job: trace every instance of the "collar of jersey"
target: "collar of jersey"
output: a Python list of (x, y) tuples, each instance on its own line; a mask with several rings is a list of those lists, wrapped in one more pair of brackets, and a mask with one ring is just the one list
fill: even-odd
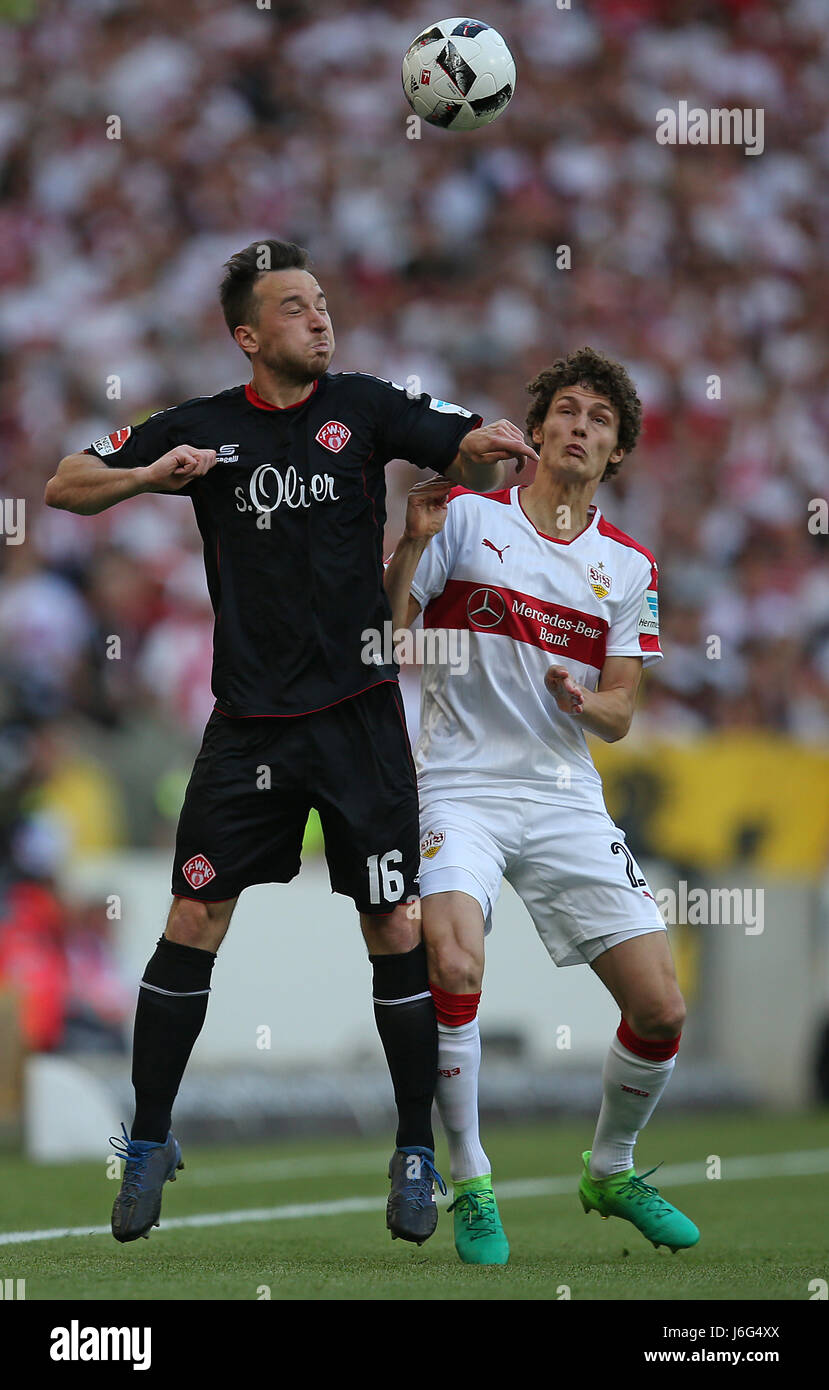
[(591, 504), (589, 508), (589, 518), (585, 527), (576, 535), (568, 539), (563, 539), (552, 537), (538, 529), (525, 511), (520, 497), (520, 493), (525, 485), (515, 487), (514, 500), (521, 515), (537, 535), (555, 544), (567, 546), (582, 538), (597, 522), (600, 514), (597, 504)]
[(244, 388), (246, 398), (249, 403), (260, 409), (283, 412), (295, 409), (307, 402), (317, 389), (320, 380), (316, 379), (313, 383), (310, 392), (301, 400), (288, 407), (279, 407), (264, 400), (256, 391), (251, 383), (247, 383)]

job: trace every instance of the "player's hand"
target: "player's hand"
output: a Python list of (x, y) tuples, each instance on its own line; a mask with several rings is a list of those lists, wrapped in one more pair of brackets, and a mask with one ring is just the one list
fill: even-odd
[(428, 540), (443, 528), (448, 510), (448, 497), (453, 485), (450, 481), (441, 477), (420, 482), (413, 486), (408, 493), (404, 536), (410, 540)]
[(201, 450), (188, 445), (178, 445), (143, 470), (146, 490), (158, 492), (176, 492), (198, 477), (205, 475), (216, 464), (216, 452), (212, 450)]
[(576, 683), (566, 668), (558, 666), (551, 666), (547, 671), (545, 677), (545, 685), (547, 689), (554, 698), (560, 711), (567, 714), (576, 715), (583, 713), (585, 692), (583, 688)]
[(521, 430), (509, 420), (501, 420), (469, 432), (463, 439), (460, 446), (460, 453), (476, 464), (491, 464), (508, 459), (517, 460), (516, 472), (521, 472), (527, 459), (538, 462), (538, 455), (531, 445), (527, 444)]

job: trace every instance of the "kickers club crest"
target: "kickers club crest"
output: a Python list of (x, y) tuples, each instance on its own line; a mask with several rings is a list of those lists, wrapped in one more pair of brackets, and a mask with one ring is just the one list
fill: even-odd
[(195, 891), (202, 888), (216, 877), (216, 872), (208, 859), (200, 855), (194, 855), (182, 866), (182, 873), (187, 882)]
[(351, 436), (351, 432), (349, 428), (340, 422), (332, 420), (323, 425), (316, 435), (315, 440), (329, 451), (336, 454), (340, 452), (347, 444)]
[(422, 857), (429, 859), (433, 859), (443, 845), (445, 840), (445, 833), (441, 831), (427, 833), (422, 840), (420, 847)]

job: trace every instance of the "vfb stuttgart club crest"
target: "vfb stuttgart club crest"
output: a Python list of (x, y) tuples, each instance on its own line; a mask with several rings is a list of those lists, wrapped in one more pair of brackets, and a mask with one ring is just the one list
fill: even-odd
[(445, 840), (445, 833), (441, 831), (430, 832), (422, 839), (420, 847), (422, 857), (429, 859), (433, 859), (442, 846)]
[(183, 876), (191, 887), (196, 890), (200, 889), (216, 877), (215, 871), (209, 860), (201, 855), (194, 855), (182, 867)]
[(612, 580), (603, 567), (602, 562), (595, 565), (588, 565), (587, 570), (588, 579), (591, 589), (600, 600), (608, 596), (612, 586)]

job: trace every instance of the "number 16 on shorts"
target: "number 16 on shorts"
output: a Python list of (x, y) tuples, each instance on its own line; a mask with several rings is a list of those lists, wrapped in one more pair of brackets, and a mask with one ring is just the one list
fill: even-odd
[(367, 858), (366, 864), (368, 876), (370, 903), (379, 905), (383, 903), (394, 904), (400, 900), (404, 892), (404, 875), (396, 866), (403, 863), (403, 853), (397, 849), (392, 849), (381, 856), (377, 854), (371, 855)]

